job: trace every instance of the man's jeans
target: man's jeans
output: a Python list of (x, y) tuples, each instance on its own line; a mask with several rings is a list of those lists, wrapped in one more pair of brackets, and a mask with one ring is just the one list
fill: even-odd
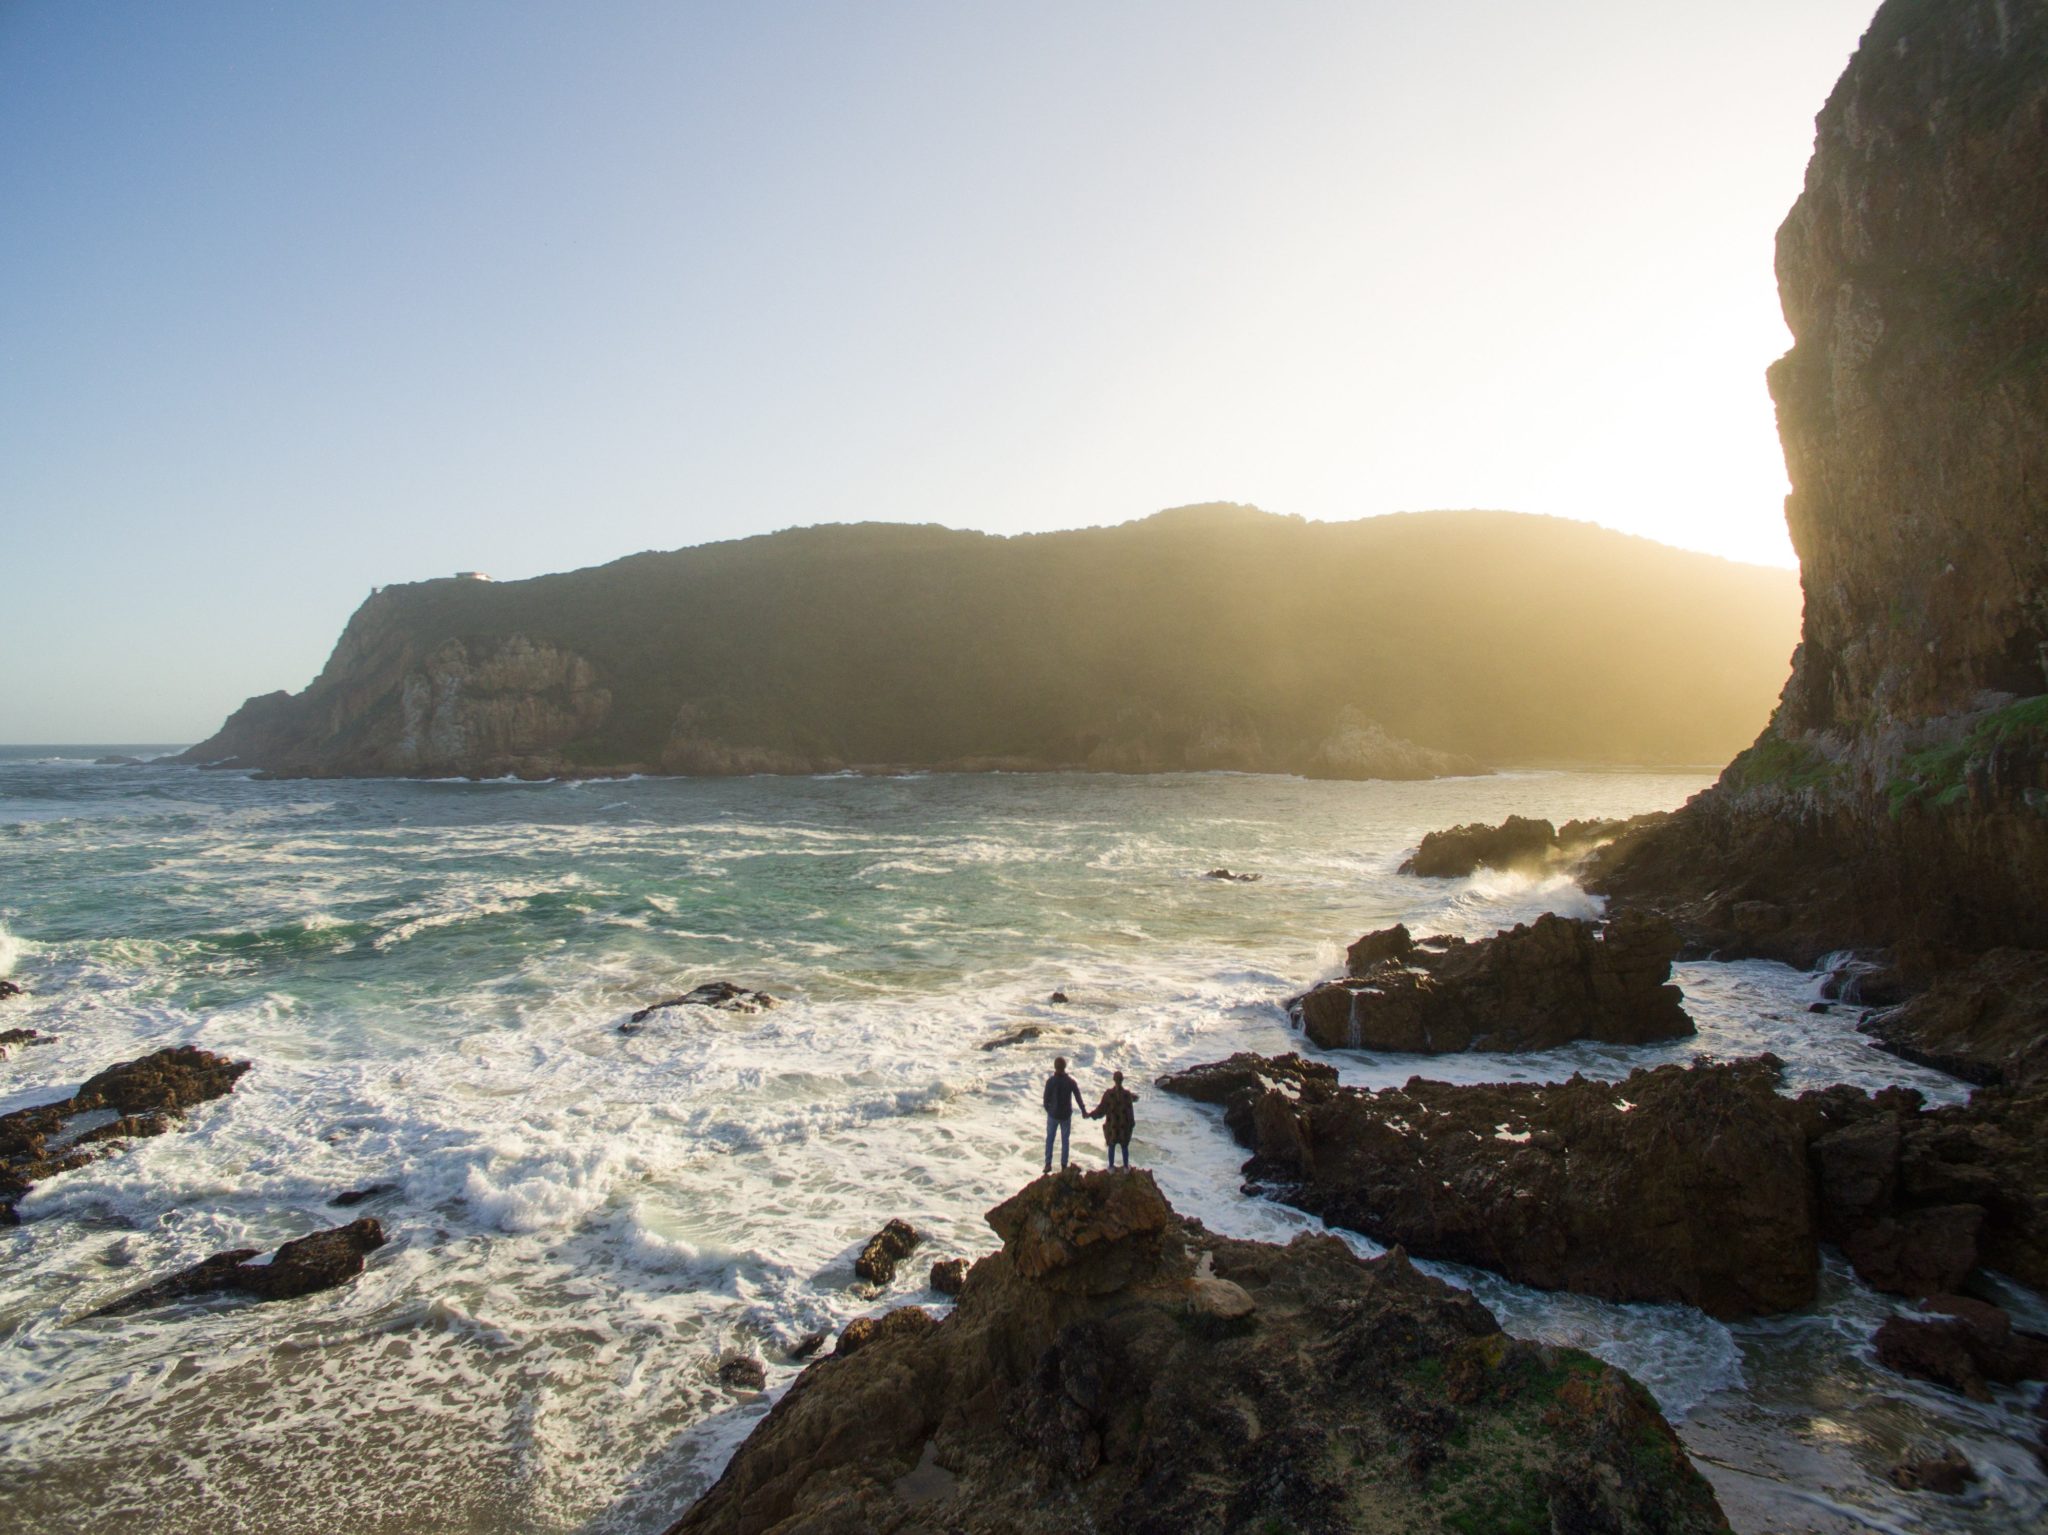
[(1068, 1165), (1071, 1124), (1071, 1116), (1062, 1116), (1048, 1112), (1045, 1151), (1045, 1166), (1049, 1170), (1051, 1166), (1055, 1136), (1060, 1140), (1060, 1165), (1063, 1170)]

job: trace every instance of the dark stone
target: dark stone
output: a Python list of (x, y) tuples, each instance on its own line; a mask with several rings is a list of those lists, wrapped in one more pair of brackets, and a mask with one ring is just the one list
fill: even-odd
[(330, 1206), (345, 1208), (351, 1207), (396, 1190), (398, 1185), (386, 1182), (379, 1182), (360, 1189), (349, 1190), (335, 1195), (328, 1202)]
[(1842, 1248), (1860, 1278), (1875, 1289), (1915, 1298), (1957, 1291), (1978, 1262), (1977, 1240), (1986, 1212), (1977, 1205), (1945, 1205), (1925, 1207), (1860, 1226), (1842, 1239)]
[(11, 980), (0, 979), (0, 1000), (4, 1000), (25, 994), (23, 988)]
[(2048, 1338), (2014, 1329), (2009, 1314), (1999, 1307), (1968, 1297), (1941, 1294), (1923, 1301), (1920, 1315), (1895, 1315), (1884, 1322), (1874, 1338), (1878, 1361), (1897, 1372), (1937, 1383), (1981, 1401), (1990, 1400), (1989, 1385), (2048, 1378)]
[(31, 1028), (12, 1028), (0, 1031), (0, 1047), (53, 1042), (53, 1036), (44, 1035)]
[(1725, 1318), (1782, 1311), (1808, 1303), (1815, 1293), (1819, 1261), (1806, 1152), (1808, 1110), (1776, 1094), (1780, 1063), (1767, 1056), (1755, 1061), (1639, 1070), (1623, 1081), (1458, 1086), (1413, 1078), (1402, 1088), (1367, 1093), (1312, 1074), (1293, 1087), (1289, 1061), (1245, 1057), (1161, 1079), (1161, 1088), (1210, 1099), (1227, 1094), (1226, 1123), (1253, 1155), (1244, 1172), (1280, 1201), (1420, 1255), (1490, 1268), (1522, 1283), (1622, 1300), (1679, 1300)]
[(1425, 834), (1416, 852), (1402, 863), (1398, 872), (1432, 878), (1465, 877), (1482, 867), (1504, 869), (1537, 867), (1546, 862), (1559, 843), (1556, 829), (1549, 820), (1510, 816), (1497, 827), (1475, 822)]
[(702, 984), (685, 993), (656, 1002), (634, 1012), (627, 1023), (620, 1025), (620, 1032), (631, 1032), (658, 1011), (685, 1006), (701, 1006), (724, 1011), (747, 1014), (757, 1013), (779, 1005), (778, 999), (764, 992), (750, 990), (730, 981), (720, 980)]
[(1049, 1001), (1054, 1004), (1067, 1004), (1070, 1000), (1067, 994), (1063, 991), (1054, 991), (1050, 996)]
[(925, 1240), (909, 1223), (899, 1219), (892, 1219), (866, 1243), (854, 1266), (858, 1278), (876, 1285), (886, 1285), (893, 1277), (898, 1263)]
[(799, 1362), (807, 1359), (818, 1352), (830, 1338), (829, 1332), (822, 1330), (815, 1330), (805, 1334), (788, 1348), (787, 1357), (794, 1362)]
[(929, 1282), (931, 1289), (943, 1295), (957, 1296), (964, 1285), (969, 1267), (967, 1260), (959, 1258), (936, 1261), (931, 1268)]
[(767, 1382), (767, 1371), (764, 1363), (757, 1358), (745, 1355), (733, 1355), (721, 1360), (717, 1368), (717, 1376), (722, 1384), (735, 1389), (747, 1391), (759, 1391), (765, 1389)]
[(985, 1051), (990, 1051), (1030, 1041), (1039, 1038), (1043, 1031), (1040, 1026), (1033, 1024), (1026, 1024), (980, 1043), (979, 1048)]
[(1219, 867), (1208, 871), (1201, 877), (1211, 880), (1242, 883), (1257, 882), (1262, 878), (1259, 873), (1240, 873)]
[(1978, 1480), (1976, 1471), (1967, 1458), (1953, 1446), (1919, 1448), (1891, 1468), (1889, 1475), (1894, 1484), (1906, 1491), (1927, 1491), (1950, 1496), (1961, 1493), (1966, 1486)]
[(363, 1271), (365, 1255), (387, 1241), (380, 1223), (371, 1217), (281, 1244), (269, 1264), (251, 1263), (259, 1249), (237, 1249), (223, 1252), (136, 1291), (87, 1315), (91, 1317), (114, 1317), (208, 1295), (243, 1294), (262, 1300), (288, 1299), (336, 1287)]
[(1306, 1033), (1321, 1046), (1435, 1054), (1469, 1050), (1528, 1051), (1549, 1049), (1582, 1038), (1633, 1044), (1671, 1039), (1695, 1032), (1669, 974), (1679, 946), (1675, 929), (1660, 918), (1624, 914), (1605, 925), (1548, 914), (1475, 943), (1441, 936), (1414, 943), (1403, 926), (1367, 935), (1350, 947), (1348, 978), (1317, 985), (1289, 1006)]
[[(1544, 1529), (1702, 1535), (1725, 1528), (1710, 1491), (1642, 1388), (1588, 1355), (1509, 1339), (1471, 1295), (1420, 1274), (1400, 1252), (1363, 1263), (1336, 1237), (1306, 1232), (1284, 1247), (1222, 1239), (1173, 1214), (1145, 1171), (1041, 1177), (990, 1214), (1004, 1247), (975, 1265), (972, 1280), (943, 1321), (912, 1307), (849, 1324), (834, 1355), (806, 1369), (672, 1530), (695, 1535), (773, 1529), (795, 1535), (887, 1530), (913, 1535), (968, 1529), (1046, 1535), (1089, 1529), (1151, 1535), (1199, 1531), (1426, 1529), (1443, 1525), (1442, 1488), (1490, 1486), (1501, 1464), (1527, 1473)], [(1498, 1516), (1472, 1527), (1508, 1529)]]

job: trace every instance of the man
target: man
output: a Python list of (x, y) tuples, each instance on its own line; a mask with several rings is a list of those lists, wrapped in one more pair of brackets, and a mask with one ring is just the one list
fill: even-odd
[(1063, 1057), (1056, 1057), (1052, 1074), (1045, 1082), (1042, 1098), (1047, 1117), (1044, 1173), (1051, 1174), (1055, 1135), (1059, 1142), (1061, 1170), (1068, 1165), (1072, 1109), (1078, 1106), (1086, 1113), (1085, 1102), (1077, 1083), (1066, 1072), (1067, 1060)]
[(1123, 1087), (1123, 1073), (1113, 1072), (1113, 1085), (1104, 1092), (1096, 1109), (1088, 1117), (1103, 1119), (1105, 1137), (1108, 1148), (1109, 1166), (1115, 1167), (1118, 1149), (1122, 1150), (1125, 1169), (1130, 1167), (1129, 1143), (1134, 1131), (1134, 1107), (1136, 1095)]

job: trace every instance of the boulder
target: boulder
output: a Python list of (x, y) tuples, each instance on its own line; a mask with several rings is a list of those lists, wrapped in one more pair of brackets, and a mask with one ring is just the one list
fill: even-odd
[(6, 1000), (24, 994), (24, 989), (12, 980), (0, 979), (0, 1000)]
[(2048, 1338), (2015, 1329), (2003, 1308), (1967, 1297), (1941, 1295), (1924, 1300), (1920, 1315), (1895, 1314), (1880, 1326), (1873, 1341), (1878, 1362), (1902, 1374), (1931, 1381), (1981, 1401), (1990, 1401), (1989, 1385), (2048, 1378)]
[(1521, 1283), (1621, 1300), (1684, 1301), (1722, 1318), (1785, 1311), (1812, 1300), (1820, 1261), (1806, 1157), (1807, 1114), (1775, 1091), (1780, 1064), (1765, 1056), (1755, 1061), (1639, 1070), (1618, 1084), (1575, 1077), (1563, 1084), (1454, 1085), (1413, 1078), (1402, 1088), (1370, 1093), (1312, 1075), (1293, 1087), (1284, 1059), (1262, 1073), (1228, 1063), (1160, 1081), (1169, 1092), (1192, 1080), (1212, 1095), (1225, 1079), (1241, 1082), (1225, 1122), (1253, 1154), (1245, 1173), (1276, 1199), (1415, 1254), (1489, 1268)]
[(1366, 935), (1350, 947), (1347, 977), (1317, 986), (1290, 1003), (1290, 1010), (1309, 1037), (1324, 1048), (1358, 1048), (1429, 1054), (1476, 1050), (1512, 1052), (1550, 1049), (1579, 1038), (1632, 1045), (1681, 1037), (1695, 1032), (1669, 973), (1678, 948), (1676, 929), (1659, 917), (1626, 914), (1604, 925), (1548, 914), (1476, 943), (1443, 936), (1413, 942), (1404, 926)]
[(1957, 1495), (1968, 1485), (1979, 1478), (1968, 1458), (1952, 1445), (1917, 1448), (1890, 1469), (1889, 1476), (1895, 1485), (1905, 1491), (1927, 1491), (1947, 1495)]
[(912, 1307), (849, 1324), (834, 1355), (805, 1369), (670, 1534), (995, 1531), (1056, 1535), (1089, 1528), (1145, 1535), (1222, 1531), (1526, 1527), (1703, 1535), (1726, 1525), (1710, 1491), (1641, 1387), (1588, 1355), (1509, 1339), (1472, 1296), (1419, 1273), (1400, 1253), (1362, 1262), (1336, 1237), (1305, 1233), (1284, 1247), (1219, 1238), (1175, 1214), (1143, 1171), (1041, 1177), (989, 1215), (1004, 1247), (975, 1265), (956, 1305), (942, 1321)]
[(53, 1042), (53, 1037), (41, 1034), (33, 1028), (10, 1028), (0, 1031), (0, 1047)]
[(242, 1294), (266, 1301), (292, 1298), (339, 1286), (362, 1272), (366, 1254), (382, 1246), (387, 1239), (378, 1220), (365, 1217), (343, 1227), (333, 1228), (282, 1244), (267, 1264), (251, 1262), (259, 1249), (236, 1249), (223, 1252), (142, 1288), (88, 1314), (91, 1318), (119, 1316), (184, 1300), (222, 1294)]
[(1026, 1024), (981, 1042), (979, 1048), (984, 1051), (992, 1051), (1037, 1039), (1043, 1032), (1040, 1026), (1035, 1024)]
[(894, 1276), (898, 1263), (924, 1241), (922, 1235), (906, 1221), (892, 1218), (884, 1227), (868, 1240), (855, 1262), (855, 1272), (861, 1280), (877, 1285), (886, 1285)]
[(725, 979), (702, 984), (683, 994), (666, 998), (635, 1011), (626, 1024), (620, 1025), (620, 1032), (631, 1032), (658, 1011), (685, 1006), (700, 1006), (733, 1013), (753, 1014), (778, 1006), (780, 1000), (766, 993), (747, 989)]
[(767, 1371), (764, 1363), (759, 1358), (743, 1354), (732, 1354), (721, 1358), (716, 1369), (716, 1376), (722, 1384), (737, 1390), (755, 1392), (765, 1389), (767, 1382)]
[(931, 1289), (942, 1295), (957, 1296), (964, 1285), (969, 1267), (967, 1260), (962, 1258), (935, 1261), (930, 1269), (929, 1284)]
[(1262, 876), (1254, 872), (1234, 872), (1227, 868), (1219, 867), (1207, 871), (1202, 877), (1209, 880), (1228, 882), (1247, 883), (1259, 881)]

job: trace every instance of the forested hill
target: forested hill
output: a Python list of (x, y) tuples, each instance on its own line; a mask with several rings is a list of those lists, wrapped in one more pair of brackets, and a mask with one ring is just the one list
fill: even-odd
[(1567, 520), (1496, 512), (1425, 512), (1330, 524), (1212, 504), (1178, 509), (1120, 526), (1004, 537), (924, 525), (829, 525), (619, 560), (605, 566), (509, 583), (446, 579), (380, 589), (353, 616), (324, 670), (304, 692), (254, 698), (187, 758), (308, 774), (823, 771), (843, 766), (1231, 768), (1354, 777), (1415, 776), (1534, 761), (1661, 763), (1722, 761), (1757, 735), (1786, 676), (1801, 613), (1794, 573), (1728, 562)]

